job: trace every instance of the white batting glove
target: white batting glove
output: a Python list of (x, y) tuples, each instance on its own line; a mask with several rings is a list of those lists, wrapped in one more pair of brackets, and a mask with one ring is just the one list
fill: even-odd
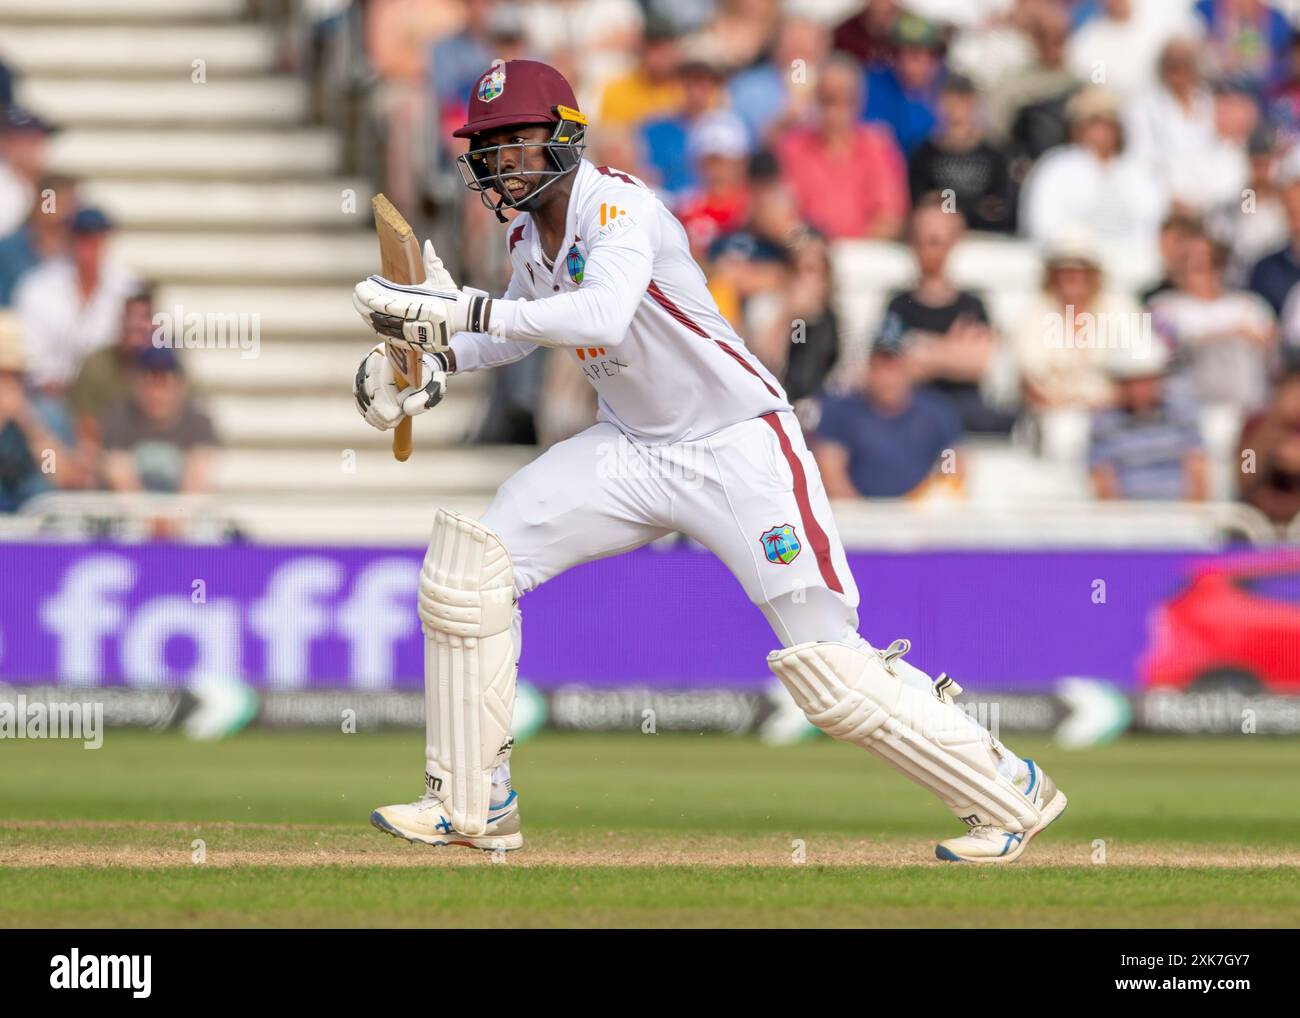
[(353, 302), (358, 312), (372, 329), (383, 337), (426, 352), (446, 352), (451, 336), (460, 331), (487, 332), (490, 326), (491, 297), (484, 291), (466, 287), (458, 288), (429, 241), (422, 248), (426, 278), (418, 287), (394, 283), (377, 275), (360, 282), (354, 289)]
[(451, 275), (435, 251), (431, 240), (426, 240), (423, 247), (423, 261), (426, 272), (425, 285), (442, 290), (454, 290), (458, 288)]
[(421, 386), (409, 386), (401, 389), (397, 386), (393, 365), (385, 353), (384, 344), (380, 343), (367, 353), (360, 364), (353, 381), (353, 392), (358, 410), (367, 423), (378, 430), (385, 431), (395, 428), (405, 416), (416, 416), (436, 406), (446, 394), (447, 361), (440, 353), (427, 354), (422, 358), (425, 383)]

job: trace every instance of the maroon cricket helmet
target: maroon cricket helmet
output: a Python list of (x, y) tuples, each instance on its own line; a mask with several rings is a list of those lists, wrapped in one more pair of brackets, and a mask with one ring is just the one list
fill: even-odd
[[(470, 140), (469, 150), (456, 159), (464, 182), (504, 222), (503, 207), (525, 210), (536, 207), (536, 199), (558, 180), (576, 170), (585, 149), (586, 116), (579, 111), (572, 87), (558, 70), (539, 61), (515, 60), (494, 64), (480, 77), (469, 100), (467, 123), (453, 134)], [(520, 141), (494, 146), (485, 145), (482, 133), (512, 126), (554, 125), (549, 138), (543, 141)], [(549, 166), (545, 169), (522, 170), (525, 150), (544, 150)], [(531, 186), (521, 191), (521, 181)], [(503, 175), (500, 170), (503, 165), (509, 168)]]
[(577, 111), (578, 105), (572, 86), (558, 70), (542, 62), (519, 59), (493, 65), (478, 80), (469, 99), (466, 124), (452, 133), (457, 137), (470, 137), (481, 132), (508, 126), (554, 123), (560, 120), (559, 109)]

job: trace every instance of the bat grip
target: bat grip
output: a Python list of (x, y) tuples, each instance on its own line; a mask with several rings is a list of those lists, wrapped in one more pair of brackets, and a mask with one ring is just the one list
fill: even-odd
[(405, 462), (410, 456), (413, 449), (413, 439), (412, 418), (404, 417), (394, 430), (392, 447), (394, 456), (398, 461)]

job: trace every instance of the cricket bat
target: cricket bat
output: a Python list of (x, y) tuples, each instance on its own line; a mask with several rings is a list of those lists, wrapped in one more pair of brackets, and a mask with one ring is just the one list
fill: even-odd
[[(409, 285), (422, 283), (424, 275), (420, 246), (411, 227), (389, 200), (382, 193), (374, 196), (372, 202), (380, 250), (381, 276), (394, 282)], [(422, 363), (420, 353), (386, 341), (386, 353), (394, 368), (398, 387), (421, 384)], [(404, 417), (393, 433), (393, 454), (398, 461), (407, 461), (413, 449), (412, 418)]]

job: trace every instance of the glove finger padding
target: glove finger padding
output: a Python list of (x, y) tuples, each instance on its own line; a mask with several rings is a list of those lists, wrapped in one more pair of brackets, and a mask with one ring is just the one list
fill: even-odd
[(425, 383), (421, 386), (411, 386), (399, 393), (397, 398), (405, 415), (413, 417), (425, 412), (438, 404), (446, 393), (446, 362), (438, 353), (423, 357)]
[(393, 369), (385, 353), (383, 344), (379, 344), (366, 354), (359, 366), (353, 381), (353, 392), (358, 411), (368, 424), (380, 431), (392, 430), (405, 415), (398, 400)]
[(457, 286), (449, 272), (445, 267), (441, 259), (436, 253), (431, 240), (426, 240), (423, 247), (423, 259), (426, 272), (425, 286), (456, 290)]

